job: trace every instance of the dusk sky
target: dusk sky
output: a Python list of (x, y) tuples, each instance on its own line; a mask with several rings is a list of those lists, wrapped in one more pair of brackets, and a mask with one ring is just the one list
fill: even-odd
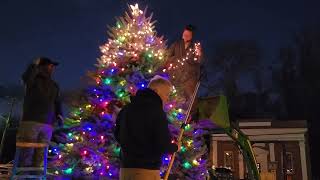
[(94, 68), (94, 64), (100, 55), (99, 46), (107, 41), (107, 25), (114, 26), (116, 16), (122, 16), (127, 8), (127, 3), (139, 3), (141, 7), (148, 6), (150, 12), (154, 13), (154, 20), (157, 20), (156, 27), (159, 35), (164, 35), (169, 43), (180, 37), (181, 31), (185, 24), (193, 24), (198, 27), (197, 38), (203, 44), (205, 53), (210, 60), (217, 42), (230, 39), (241, 40), (258, 40), (264, 51), (264, 63), (268, 64), (276, 60), (278, 47), (284, 47), (293, 40), (293, 35), (303, 27), (315, 24), (320, 17), (319, 9), (320, 1), (286, 0), (193, 0), (148, 0), (135, 1), (113, 0), (33, 0), (29, 1), (23, 0), (0, 0), (0, 59), (1, 63), (0, 70), (0, 84), (18, 84), (20, 76), (28, 64), (37, 56), (47, 56), (61, 63), (56, 72), (55, 77), (63, 89), (76, 88), (79, 83), (80, 77), (84, 75), (86, 71)]

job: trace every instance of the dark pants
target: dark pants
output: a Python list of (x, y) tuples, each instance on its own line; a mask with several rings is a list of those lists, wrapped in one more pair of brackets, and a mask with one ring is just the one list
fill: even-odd
[[(17, 136), (17, 142), (26, 142), (45, 143), (49, 143), (51, 139), (53, 128), (52, 126), (47, 124), (30, 121), (22, 121), (18, 129)], [(32, 166), (33, 167), (38, 167), (43, 166), (44, 153), (44, 149), (42, 148), (34, 148), (36, 149), (28, 148), (23, 148), (20, 153), (19, 162), (19, 166), (24, 167)]]

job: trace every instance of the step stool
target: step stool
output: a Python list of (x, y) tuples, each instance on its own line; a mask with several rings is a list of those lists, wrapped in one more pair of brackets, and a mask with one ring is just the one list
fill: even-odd
[[(37, 178), (45, 180), (46, 179), (47, 169), (47, 158), (48, 144), (44, 143), (39, 143), (21, 142), (17, 142), (16, 145), (16, 150), (13, 168), (12, 173), (10, 180), (18, 179)], [(44, 167), (18, 167), (19, 159), (20, 152), (21, 148), (44, 148)], [(17, 175), (17, 173), (22, 172), (27, 172), (30, 171), (43, 171), (42, 175)]]

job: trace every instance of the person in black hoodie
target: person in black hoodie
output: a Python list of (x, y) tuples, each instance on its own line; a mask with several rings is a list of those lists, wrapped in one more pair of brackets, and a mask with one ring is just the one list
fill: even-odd
[[(22, 118), (18, 129), (17, 138), (17, 142), (36, 142), (49, 143), (52, 135), (53, 127), (54, 123), (58, 120), (61, 127), (63, 120), (59, 93), (59, 88), (56, 82), (51, 77), (55, 67), (59, 64), (47, 58), (41, 57), (33, 64), (31, 64), (23, 74), (22, 79), (25, 89)], [(25, 167), (31, 166), (35, 167), (43, 165), (43, 153), (44, 149), (22, 149), (19, 159), (19, 165)]]
[(172, 85), (169, 81), (159, 76), (155, 76), (150, 82), (147, 88), (139, 90), (128, 105), (124, 106), (118, 114), (116, 122), (115, 137), (121, 147), (121, 155), (120, 159), (121, 163), (120, 174), (120, 180), (160, 180), (160, 176), (161, 156), (166, 153), (173, 153), (179, 150), (180, 145), (171, 143), (171, 139), (166, 114), (163, 109), (163, 106), (168, 100)]

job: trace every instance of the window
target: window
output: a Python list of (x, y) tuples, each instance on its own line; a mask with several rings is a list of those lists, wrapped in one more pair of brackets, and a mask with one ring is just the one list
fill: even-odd
[(234, 161), (233, 152), (231, 151), (224, 151), (224, 166), (232, 169), (234, 168)]

